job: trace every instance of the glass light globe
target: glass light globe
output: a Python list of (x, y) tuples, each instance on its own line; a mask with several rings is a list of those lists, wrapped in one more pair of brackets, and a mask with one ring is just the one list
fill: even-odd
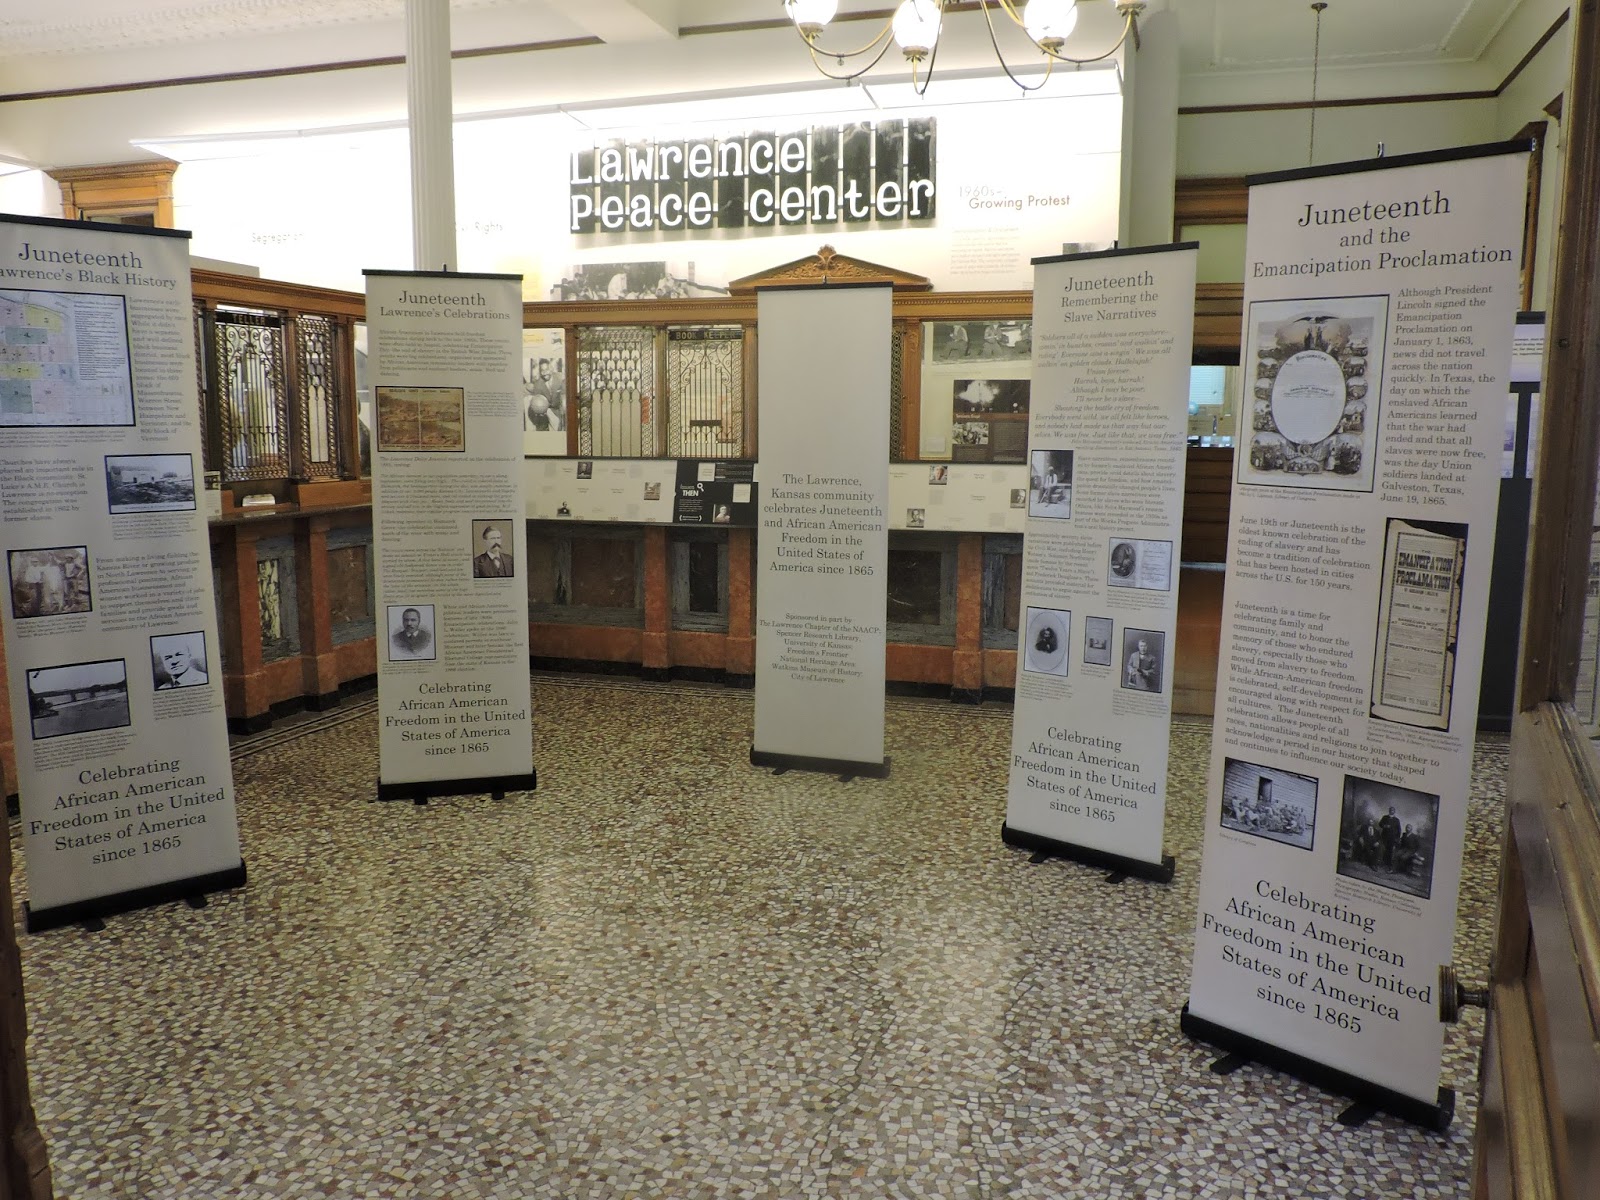
[(1024, 13), (1023, 22), (1025, 31), (1040, 46), (1052, 51), (1059, 49), (1074, 29), (1078, 17), (1076, 0), (1028, 0)]
[(839, 0), (785, 0), (785, 10), (803, 34), (809, 37), (814, 37), (836, 16)]
[(893, 35), (907, 58), (918, 59), (926, 56), (937, 43), (941, 25), (941, 6), (937, 0), (903, 0), (894, 16), (892, 25)]

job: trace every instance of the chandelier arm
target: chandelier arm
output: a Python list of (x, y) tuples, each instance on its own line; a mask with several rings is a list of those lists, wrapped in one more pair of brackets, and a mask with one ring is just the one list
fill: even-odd
[(892, 21), (885, 21), (884, 25), (869, 43), (855, 50), (836, 51), (821, 48), (811, 39), (807, 38), (796, 24), (795, 33), (811, 51), (814, 60), (818, 52), (830, 58), (841, 59), (855, 58), (871, 52), (878, 47), (879, 57), (887, 47), (889, 37), (892, 30)]
[[(889, 48), (889, 42), (884, 42), (873, 59), (857, 70), (839, 73), (829, 70), (819, 58), (819, 53), (816, 47), (808, 45), (814, 66), (823, 76), (830, 79), (847, 82), (855, 80), (875, 68)], [(827, 57), (836, 57), (829, 53)]]
[[(1014, 74), (1004, 57), (999, 46), (987, 0), (980, 0), (980, 7), (983, 11), (991, 40), (991, 44), (997, 59), (1010, 80), (1024, 92), (1031, 92), (1039, 90), (1048, 82), (1053, 64), (1049, 55), (1046, 59), (1046, 75), (1032, 86), (1026, 84)], [(1002, 7), (1006, 7), (1006, 0), (996, 0)]]
[(1131, 11), (1126, 15), (1124, 29), (1116, 42), (1107, 50), (1097, 55), (1079, 58), (1040, 48), (1049, 58), (1079, 66), (1101, 61), (1110, 57), (1123, 47), (1131, 35), (1136, 49), (1140, 46), (1136, 14)]
[(915, 81), (916, 61), (912, 59), (913, 87), (916, 95), (920, 97), (925, 96), (931, 80), (936, 61), (940, 38), (936, 38), (928, 56), (927, 69), (921, 88), (917, 90)]

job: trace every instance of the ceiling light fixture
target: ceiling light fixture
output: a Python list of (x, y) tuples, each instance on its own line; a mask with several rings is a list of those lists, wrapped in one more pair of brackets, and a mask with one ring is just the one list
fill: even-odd
[[(1123, 29), (1113, 46), (1101, 53), (1080, 57), (1062, 52), (1077, 22), (1078, 0), (976, 0), (986, 22), (993, 52), (1008, 77), (1026, 93), (1044, 85), (1055, 62), (1078, 66), (1111, 58), (1131, 37), (1138, 46), (1138, 18), (1146, 6), (1146, 0), (1110, 0), (1123, 21)], [(804, 41), (819, 72), (832, 80), (856, 80), (879, 64), (892, 43), (898, 45), (910, 66), (916, 94), (925, 95), (933, 70), (945, 14), (956, 9), (956, 0), (903, 0), (868, 43), (856, 49), (837, 50), (820, 47), (817, 42), (837, 14), (839, 0), (784, 0), (784, 8)], [(996, 8), (1020, 28), (1047, 64), (1044, 76), (1031, 86), (1015, 74), (1001, 49), (993, 15)]]

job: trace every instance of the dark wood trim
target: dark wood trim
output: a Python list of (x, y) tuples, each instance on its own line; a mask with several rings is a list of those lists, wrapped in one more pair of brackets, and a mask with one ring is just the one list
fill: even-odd
[[(0, 94), (0, 103), (106, 95), (176, 87), (270, 79), (378, 67), (404, 66), (405, 56), (399, 55), (223, 73), (6, 94)], [(450, 56), (454, 60), (586, 47), (606, 44), (599, 37), (588, 36), (550, 41), (456, 50)]]
[(1248, 186), (1246, 176), (1188, 177), (1176, 179), (1174, 197), (1174, 236), (1180, 236), (1184, 227), (1195, 224), (1244, 224), (1248, 213)]
[(1547, 327), (1543, 423), (1534, 475), (1538, 480), (1526, 587), (1529, 598), (1523, 632), (1518, 707), (1522, 712), (1550, 699), (1570, 702), (1575, 688), (1588, 575), (1597, 461), (1600, 457), (1600, 407), (1589, 402), (1600, 368), (1600, 245), (1594, 231), (1600, 227), (1600, 21), (1600, 14), (1582, 8), (1574, 25), (1573, 69), (1567, 92), (1566, 156)]

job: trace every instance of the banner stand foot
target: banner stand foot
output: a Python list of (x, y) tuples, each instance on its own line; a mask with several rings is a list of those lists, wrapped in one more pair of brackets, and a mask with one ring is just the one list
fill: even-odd
[(1113, 886), (1118, 886), (1125, 882), (1129, 877), (1127, 873), (1119, 870), (1114, 870), (1107, 874), (1104, 879), (1107, 884)]
[(1380, 1111), (1434, 1133), (1445, 1133), (1454, 1117), (1456, 1095), (1452, 1088), (1438, 1087), (1436, 1101), (1431, 1104), (1302, 1056), (1288, 1050), (1193, 1015), (1185, 1003), (1180, 1016), (1180, 1029), (1191, 1039), (1231, 1053), (1213, 1064), (1214, 1071), (1234, 1056), (1266, 1066), (1353, 1102), (1338, 1117), (1340, 1123), (1353, 1128)]
[(749, 760), (752, 766), (774, 768), (774, 775), (782, 774), (789, 770), (801, 770), (837, 775), (842, 782), (849, 782), (858, 777), (886, 779), (890, 773), (890, 757), (885, 757), (881, 763), (821, 758), (759, 750), (753, 747), (749, 751)]
[(1228, 1076), (1250, 1064), (1251, 1060), (1248, 1056), (1242, 1054), (1230, 1052), (1218, 1058), (1211, 1063), (1209, 1068), (1212, 1073), (1221, 1076)]
[(245, 864), (241, 859), (238, 867), (46, 908), (36, 908), (26, 901), (23, 907), (25, 930), (31, 934), (76, 924), (89, 933), (105, 930), (105, 917), (182, 900), (192, 907), (206, 907), (205, 893), (243, 887), (247, 880)]
[(537, 770), (524, 775), (497, 776), (408, 782), (386, 783), (380, 778), (376, 785), (376, 799), (380, 801), (411, 800), (416, 806), (425, 806), (431, 797), (467, 795), (489, 795), (492, 799), (500, 800), (512, 791), (535, 791), (537, 786)]
[(207, 908), (209, 904), (208, 897), (203, 893), (196, 893), (185, 897), (185, 902), (190, 909), (198, 910)]
[(1107, 883), (1121, 883), (1126, 877), (1135, 877), (1158, 883), (1171, 883), (1175, 872), (1175, 859), (1165, 854), (1159, 863), (1148, 862), (1013, 829), (1003, 822), (1001, 834), (1003, 843), (1014, 848), (1032, 851), (1030, 863), (1041, 863), (1051, 858), (1063, 858), (1088, 866), (1105, 869), (1111, 872), (1107, 877)]

